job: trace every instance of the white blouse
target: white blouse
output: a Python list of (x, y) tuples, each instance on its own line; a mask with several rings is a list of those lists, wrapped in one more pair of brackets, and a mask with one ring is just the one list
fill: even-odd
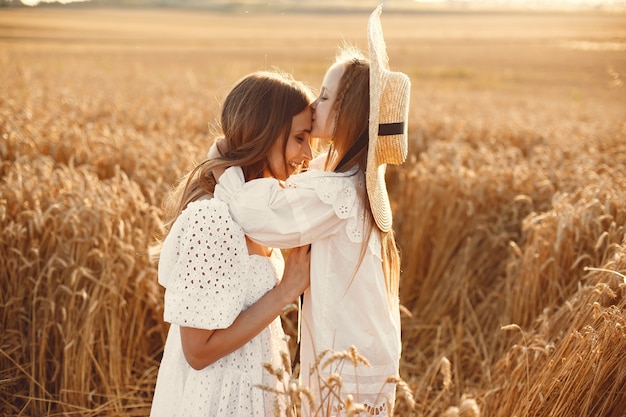
[[(363, 254), (363, 245), (367, 228), (365, 224), (365, 181), (363, 173), (355, 169), (346, 173), (311, 171), (289, 177), (284, 184), (271, 177), (245, 182), (240, 167), (230, 167), (220, 178), (214, 194), (228, 204), (232, 216), (250, 238), (265, 245), (283, 248), (312, 244), (311, 255), (311, 283), (304, 295), (302, 317), (301, 362), (301, 383), (310, 387), (318, 402), (326, 396), (319, 383), (320, 371), (326, 377), (333, 373), (339, 373), (342, 379), (341, 398), (345, 400), (348, 394), (371, 410), (373, 415), (387, 416), (387, 399), (392, 406), (395, 398), (395, 385), (385, 383), (388, 377), (398, 375), (401, 348), (399, 306), (397, 299), (389, 306), (382, 266), (380, 238), (376, 228), (370, 235)], [(325, 369), (311, 369), (317, 356), (326, 350), (346, 351), (355, 346), (359, 354), (366, 358), (371, 366), (353, 366), (351, 362), (335, 363)], [(331, 396), (321, 403), (324, 408), (341, 409)], [(304, 416), (310, 411), (304, 408)]]
[(283, 364), (279, 352), (289, 352), (279, 317), (258, 335), (240, 348), (201, 370), (191, 368), (184, 357), (180, 335), (180, 326), (208, 329), (220, 329), (229, 327), (242, 311), (249, 307), (276, 285), (283, 273), (284, 263), (280, 250), (274, 250), (271, 258), (248, 254), (244, 233), (232, 219), (225, 204), (214, 198), (191, 202), (176, 220), (164, 242), (158, 268), (159, 283), (165, 287), (164, 320), (171, 323), (159, 370), (150, 417), (200, 417), (251, 416), (258, 417), (273, 416), (274, 395), (261, 390), (257, 385), (278, 388), (276, 378), (263, 368), (263, 363), (270, 362), (277, 368)]

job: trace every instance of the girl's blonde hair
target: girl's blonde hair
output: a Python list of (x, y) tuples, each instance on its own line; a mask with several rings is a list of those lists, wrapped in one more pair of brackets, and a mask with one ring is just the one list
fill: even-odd
[[(203, 161), (183, 177), (165, 200), (164, 236), (167, 234), (172, 224), (189, 203), (205, 196), (212, 197), (216, 182), (212, 173), (213, 169), (231, 166), (240, 166), (247, 181), (261, 177), (268, 171), (273, 174), (269, 165), (268, 154), (272, 146), (277, 140), (281, 140), (284, 152), (290, 132), (293, 117), (305, 110), (312, 101), (312, 92), (306, 85), (293, 79), (289, 74), (276, 71), (261, 71), (250, 74), (239, 80), (224, 100), (219, 124), (224, 135), (216, 138), (218, 145), (222, 143), (224, 150), (220, 149), (220, 157)], [(158, 257), (161, 245), (157, 245), (151, 252), (153, 259)], [(286, 169), (288, 161), (284, 161)]]
[[(348, 45), (344, 45), (335, 59), (335, 64), (344, 65), (344, 71), (338, 86), (338, 93), (333, 106), (335, 118), (334, 130), (331, 139), (331, 144), (325, 164), (325, 170), (340, 172), (345, 172), (356, 166), (364, 173), (366, 170), (369, 138), (368, 134), (369, 118), (369, 63), (360, 51)], [(367, 195), (361, 196), (367, 212), (366, 225), (367, 237), (375, 228), (381, 237), (383, 268), (387, 293), (390, 301), (396, 300), (399, 292), (400, 258), (393, 230), (383, 233), (375, 224)], [(367, 248), (367, 239), (365, 239), (357, 269), (360, 264)]]

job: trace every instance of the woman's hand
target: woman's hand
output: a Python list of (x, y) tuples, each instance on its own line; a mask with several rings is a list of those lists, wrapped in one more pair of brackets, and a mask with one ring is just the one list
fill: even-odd
[(285, 264), (285, 268), (282, 279), (279, 285), (284, 289), (289, 300), (292, 302), (307, 289), (310, 283), (310, 245), (297, 247), (290, 250)]
[(229, 328), (212, 330), (184, 327), (180, 328), (183, 352), (187, 361), (192, 368), (200, 370), (239, 348), (249, 341), (265, 328), (277, 317), (281, 314), (285, 306), (295, 301), (302, 292), (309, 286), (310, 278), (310, 245), (292, 249), (286, 261), (283, 277), (280, 283), (247, 309), (241, 312)]

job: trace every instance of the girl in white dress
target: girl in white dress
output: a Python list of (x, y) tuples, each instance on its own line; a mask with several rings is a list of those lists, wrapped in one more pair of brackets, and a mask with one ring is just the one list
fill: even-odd
[(211, 170), (216, 167), (238, 164), (246, 180), (271, 176), (283, 180), (312, 158), (309, 138), (311, 127), (310, 92), (285, 74), (260, 72), (244, 77), (228, 95), (223, 105), (221, 120), (225, 143), (229, 150), (219, 157), (205, 161), (190, 173), (175, 190), (171, 199), (169, 231), (160, 248), (158, 278), (165, 291), (164, 320), (171, 323), (158, 375), (150, 416), (184, 417), (203, 416), (274, 416), (276, 396), (268, 394), (257, 386), (278, 388), (276, 378), (263, 369), (264, 362), (277, 367), (283, 363), (280, 354), (288, 350), (279, 316), (285, 307), (296, 299), (309, 284), (309, 267), (308, 248), (293, 249), (285, 266), (281, 252), (249, 241), (243, 231), (231, 217), (225, 204), (213, 195), (215, 183)]
[[(228, 204), (232, 216), (251, 238), (263, 244), (287, 247), (311, 244), (311, 284), (304, 294), (302, 328), (300, 380), (302, 384), (309, 387), (316, 400), (314, 409), (309, 409), (307, 400), (303, 400), (302, 415), (330, 416), (342, 415), (349, 394), (356, 403), (362, 404), (367, 415), (385, 416), (394, 405), (396, 384), (387, 383), (388, 377), (398, 377), (401, 348), (398, 292), (399, 272), (399, 257), (393, 236), (391, 210), (384, 179), (386, 163), (403, 163), (407, 153), (407, 125), (410, 84), (407, 75), (389, 70), (379, 17), (380, 7), (371, 15), (368, 28), (370, 62), (353, 50), (344, 51), (326, 73), (318, 99), (313, 104), (313, 137), (331, 140), (323, 171), (311, 171), (289, 177), (284, 187), (274, 179), (263, 179), (246, 182), (239, 167), (228, 168), (220, 177), (214, 193)], [(348, 363), (323, 368), (315, 359), (326, 350), (349, 351), (353, 345), (370, 365)], [(327, 380), (334, 371), (342, 378), (333, 395), (320, 381)]]

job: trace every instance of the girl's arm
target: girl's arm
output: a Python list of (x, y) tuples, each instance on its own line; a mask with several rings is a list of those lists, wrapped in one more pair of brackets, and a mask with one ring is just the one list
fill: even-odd
[(241, 347), (257, 335), (281, 314), (285, 306), (294, 301), (309, 286), (310, 266), (309, 246), (292, 249), (286, 262), (283, 277), (279, 284), (263, 296), (254, 304), (242, 312), (229, 327), (224, 329), (210, 330), (187, 327), (180, 328), (183, 351), (187, 361), (192, 368), (199, 370), (204, 368)]
[(224, 172), (215, 188), (215, 196), (227, 203), (231, 215), (238, 225), (243, 228), (247, 236), (263, 245), (282, 248), (287, 248), (309, 244), (338, 232), (341, 227), (346, 227), (346, 219), (352, 218), (356, 221), (361, 206), (358, 202), (357, 192), (351, 177), (354, 173), (309, 172), (292, 176), (288, 180), (285, 187), (275, 178), (264, 178), (245, 182), (240, 167), (231, 167)]

